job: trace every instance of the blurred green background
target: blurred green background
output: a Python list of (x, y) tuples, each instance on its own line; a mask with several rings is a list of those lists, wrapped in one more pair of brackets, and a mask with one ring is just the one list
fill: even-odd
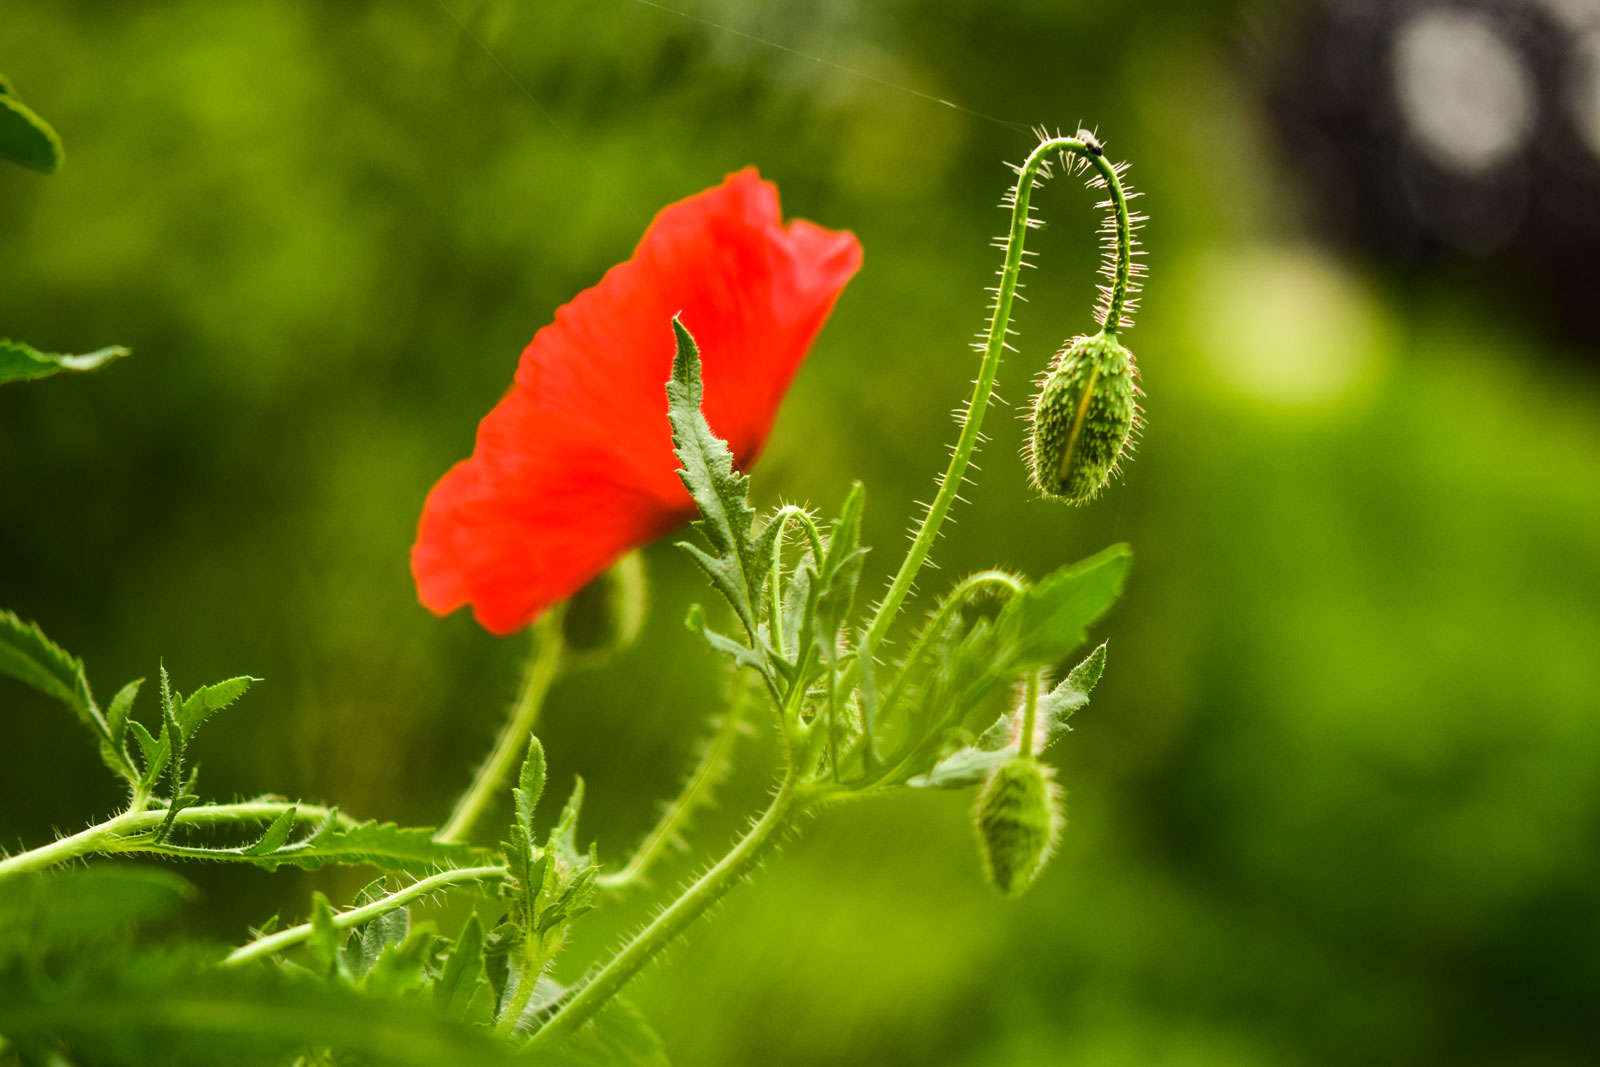
[[(0, 69), (63, 136), (68, 160), (53, 178), (0, 166), (0, 332), (55, 352), (130, 344), (135, 356), (97, 375), (0, 389), (0, 600), (84, 657), (102, 695), (164, 663), (184, 689), (244, 671), (267, 680), (199, 744), (205, 784), (218, 795), (281, 791), (411, 823), (439, 820), (497, 729), (524, 643), (491, 639), (462, 614), (440, 622), (416, 605), (406, 559), (422, 499), (508, 384), (519, 350), (555, 308), (627, 255), (653, 211), (752, 162), (781, 186), (786, 212), (857, 232), (867, 258), (797, 380), (756, 477), (758, 497), (836, 505), (853, 477), (868, 483), (869, 588), (896, 562), (912, 500), (925, 498), (975, 366), (965, 342), (984, 321), (1008, 170), (1031, 146), (1026, 124), (1095, 125), (1145, 196), (1151, 277), (1136, 330), (1150, 424), (1125, 481), (1081, 511), (1031, 500), (1018, 459), (1023, 427), (1007, 403), (930, 586), (990, 564), (1040, 573), (1120, 539), (1137, 550), (1128, 596), (1097, 634), (1112, 643), (1107, 678), (1054, 753), (1072, 806), (1062, 852), (1027, 898), (1003, 904), (982, 883), (961, 795), (917, 796), (825, 814), (632, 991), (679, 1061), (736, 1063), (1595, 1063), (1600, 961), (1600, 391), (1579, 339), (1552, 340), (1537, 308), (1426, 276), (1389, 277), (1327, 249), (1310, 233), (1234, 47), (1242, 21), (1277, 17), (1273, 5), (775, 2), (598, 0), (109, 3), (0, 0)], [(665, 543), (647, 551), (654, 604), (644, 640), (608, 670), (563, 681), (542, 727), (557, 789), (576, 773), (589, 782), (583, 834), (618, 859), (674, 788), (719, 698), (718, 664), (680, 624), (686, 602), (709, 595), (687, 560)], [(109, 813), (119, 796), (73, 721), (14, 684), (0, 685), (0, 841), (12, 849)], [(999, 395), (1015, 403), (1061, 339), (1090, 327), (1096, 198), (1060, 180), (1038, 198), (1048, 225)], [(232, 942), (271, 911), (302, 915), (313, 886), (349, 891), (362, 874), (278, 874), (193, 867), (205, 935)], [(776, 752), (762, 735), (695, 838), (700, 851), (720, 848), (767, 789)], [(643, 899), (598, 919), (563, 962), (567, 979), (650, 906)]]

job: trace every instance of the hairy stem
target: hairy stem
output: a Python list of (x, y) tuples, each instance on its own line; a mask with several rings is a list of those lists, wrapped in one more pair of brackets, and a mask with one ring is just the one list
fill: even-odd
[(1019, 739), (1019, 755), (1025, 758), (1032, 756), (1040, 679), (1040, 671), (1036, 670), (1027, 675), (1021, 735)]
[(561, 606), (549, 610), (532, 628), (532, 646), (520, 690), (491, 753), (478, 770), (472, 783), (457, 803), (448, 821), (433, 838), (440, 843), (459, 843), (465, 841), (480, 818), (506, 786), (512, 773), (527, 750), (529, 736), (540, 714), (545, 696), (560, 671), (564, 648), (561, 632)]
[(1114, 217), (1116, 266), (1103, 324), (1112, 333), (1119, 327), (1127, 302), (1131, 270), (1131, 224), (1117, 169), (1079, 139), (1058, 137), (1042, 140), (1021, 166), (1012, 196), (1012, 216), (991, 322), (985, 339), (979, 372), (961, 422), (960, 433), (948, 465), (903, 562), (874, 615), (863, 644), (867, 655), (880, 646), (922, 566), (957, 495), (979, 440), (982, 425), (1009, 330), (1009, 323), (1021, 269), (1026, 231), (1030, 225), (1029, 204), (1034, 184), (1048, 157), (1054, 153), (1069, 153), (1084, 158), (1109, 187)]
[[(169, 816), (165, 808), (151, 810), (132, 810), (46, 845), (0, 860), (0, 878), (43, 870), (87, 855), (141, 852), (146, 842), (144, 835), (159, 828)], [(173, 819), (174, 826), (215, 825), (270, 822), (292, 807), (296, 812), (296, 822), (316, 822), (334, 813), (325, 807), (276, 801), (253, 801), (233, 804), (196, 805), (182, 809)]]
[(781, 832), (799, 808), (797, 790), (798, 773), (792, 762), (772, 803), (755, 824), (723, 858), (701, 876), (570, 997), (536, 1034), (535, 1041), (558, 1040), (572, 1035), (653, 958), (754, 868), (766, 851), (779, 839)]
[[(334, 925), (340, 929), (347, 929), (398, 908), (425, 895), (446, 887), (507, 877), (507, 869), (501, 865), (447, 870), (423, 879), (402, 889), (364, 905), (334, 915)], [(221, 962), (222, 967), (236, 966), (287, 949), (308, 939), (313, 931), (313, 925), (308, 922), (260, 938), (236, 949)]]
[(671, 802), (624, 867), (615, 872), (599, 876), (597, 883), (601, 888), (617, 891), (645, 883), (650, 870), (666, 853), (699, 808), (708, 802), (712, 791), (731, 765), (731, 753), (743, 724), (744, 715), (749, 702), (749, 688), (741, 676), (734, 680), (736, 691), (715, 733), (709, 741), (679, 795)]

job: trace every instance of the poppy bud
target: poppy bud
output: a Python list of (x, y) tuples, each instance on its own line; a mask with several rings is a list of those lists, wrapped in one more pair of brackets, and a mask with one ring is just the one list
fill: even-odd
[(1052, 851), (1065, 820), (1062, 792), (1054, 780), (1053, 770), (1031, 756), (1016, 756), (994, 768), (980, 791), (973, 813), (985, 873), (991, 883), (1007, 896), (1018, 896), (1030, 886)]
[(1132, 433), (1139, 423), (1137, 370), (1132, 353), (1120, 344), (1114, 334), (1103, 331), (1095, 335), (1076, 337), (1057, 354), (1034, 402), (1031, 417), (1030, 467), (1032, 485), (1045, 497), (1077, 504), (1090, 502), (1106, 485), (1129, 449)]
[(631, 645), (641, 631), (646, 605), (645, 579), (641, 558), (637, 552), (629, 552), (574, 594), (567, 603), (561, 621), (563, 639), (568, 652), (587, 660), (597, 660)]

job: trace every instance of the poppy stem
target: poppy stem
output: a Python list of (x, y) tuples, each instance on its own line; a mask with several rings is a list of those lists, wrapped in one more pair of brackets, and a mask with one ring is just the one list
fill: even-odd
[(546, 694), (560, 671), (565, 650), (560, 621), (565, 605), (557, 605), (549, 610), (532, 628), (532, 645), (522, 684), (509, 716), (488, 758), (479, 768), (471, 785), (458, 801), (448, 821), (435, 835), (434, 840), (443, 843), (463, 843), (492, 802), (505, 788), (511, 775), (526, 751), (529, 737), (538, 719)]
[(798, 766), (791, 760), (771, 805), (728, 853), (701, 876), (589, 979), (579, 986), (533, 1037), (534, 1044), (568, 1038), (597, 1013), (635, 974), (753, 870), (767, 850), (780, 840), (784, 829), (804, 804)]
[(596, 882), (603, 889), (619, 891), (645, 883), (652, 868), (669, 850), (701, 807), (710, 803), (714, 789), (726, 776), (732, 766), (732, 751), (743, 728), (744, 716), (751, 701), (751, 688), (742, 675), (736, 675), (733, 682), (734, 691), (715, 733), (706, 744), (697, 763), (679, 794), (668, 806), (658, 821), (624, 866), (616, 872), (598, 875)]
[(1036, 224), (1030, 215), (1029, 200), (1040, 171), (1048, 175), (1047, 160), (1052, 153), (1070, 154), (1085, 160), (1109, 191), (1111, 284), (1106, 290), (1101, 319), (1104, 330), (1114, 334), (1122, 324), (1132, 285), (1132, 224), (1118, 168), (1106, 160), (1099, 148), (1077, 138), (1043, 138), (1017, 170), (1018, 179), (1009, 197), (1013, 213), (990, 325), (983, 346), (983, 357), (971, 397), (963, 414), (959, 436), (933, 502), (929, 505), (906, 556), (874, 616), (863, 643), (863, 654), (870, 655), (880, 646), (930, 552), (941, 527), (962, 486), (972, 456), (981, 438), (981, 429), (1003, 351), (1008, 347), (1009, 322), (1023, 262), (1025, 235)]
[(1021, 730), (1019, 741), (1019, 754), (1023, 757), (1032, 756), (1041, 671), (1035, 670), (1029, 674), (1026, 680), (1025, 697)]

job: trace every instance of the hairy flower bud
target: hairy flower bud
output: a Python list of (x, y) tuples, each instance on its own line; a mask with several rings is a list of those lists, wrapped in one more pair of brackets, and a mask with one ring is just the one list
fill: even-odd
[(980, 791), (973, 813), (985, 874), (993, 885), (1009, 897), (1023, 893), (1032, 883), (1053, 850), (1065, 820), (1064, 799), (1051, 769), (1031, 756), (1016, 756), (994, 768)]
[(1076, 504), (1089, 503), (1107, 484), (1130, 447), (1132, 435), (1139, 423), (1137, 369), (1131, 352), (1120, 344), (1113, 333), (1104, 332), (1075, 338), (1058, 353), (1035, 399), (1031, 415), (1030, 467), (1032, 484), (1043, 496)]

